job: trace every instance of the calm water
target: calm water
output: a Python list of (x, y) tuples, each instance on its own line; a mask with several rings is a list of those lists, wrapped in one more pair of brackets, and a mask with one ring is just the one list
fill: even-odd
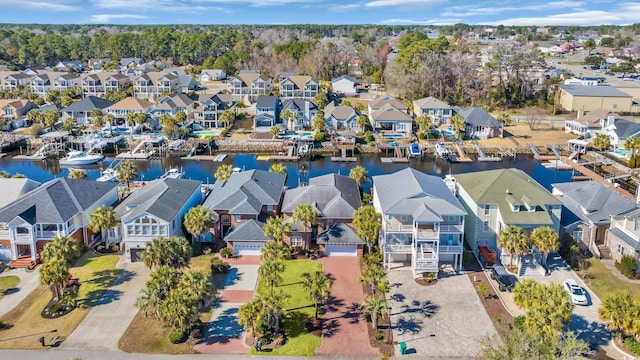
[[(522, 156), (516, 160), (507, 160), (499, 162), (450, 163), (441, 159), (435, 160), (431, 158), (417, 159), (411, 159), (408, 165), (422, 172), (443, 177), (449, 173), (453, 174), (510, 167), (515, 167), (523, 170), (548, 189), (553, 182), (571, 182), (571, 171), (557, 171), (545, 168), (533, 159)], [(375, 155), (360, 156), (357, 163), (339, 163), (331, 162), (329, 158), (318, 157), (312, 161), (285, 162), (288, 172), (287, 187), (296, 187), (299, 182), (307, 183), (309, 178), (330, 173), (339, 173), (347, 176), (351, 168), (357, 165), (365, 166), (370, 176), (390, 173), (405, 168), (407, 164), (382, 163), (379, 156)], [(211, 183), (215, 181), (214, 174), (220, 164), (209, 160), (196, 161), (192, 160), (183, 160), (177, 157), (169, 157), (158, 160), (144, 161), (135, 161), (140, 173), (139, 179), (150, 180), (160, 176), (169, 168), (182, 168), (186, 174), (186, 178), (195, 179)], [(57, 160), (34, 161), (16, 160), (8, 156), (0, 160), (0, 170), (5, 170), (12, 174), (21, 173), (34, 180), (44, 182), (60, 176), (67, 176), (71, 168), (61, 167)], [(270, 162), (256, 160), (256, 155), (229, 155), (223, 163), (247, 170), (254, 169), (268, 170)], [(106, 158), (101, 164), (83, 167), (87, 172), (89, 179), (98, 179), (101, 169), (105, 168), (112, 162), (114, 158)], [(363, 186), (367, 192), (371, 185), (371, 180)]]

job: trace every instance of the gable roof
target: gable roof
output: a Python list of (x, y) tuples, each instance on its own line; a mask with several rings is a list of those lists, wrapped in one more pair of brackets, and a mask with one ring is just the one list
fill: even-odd
[[(476, 204), (497, 204), (502, 217), (506, 224), (553, 224), (552, 220), (546, 210), (546, 205), (559, 205), (563, 203), (522, 170), (514, 168), (499, 169), (467, 173), (455, 175), (457, 182), (469, 195)], [(536, 205), (542, 208), (542, 211), (530, 212), (526, 211), (512, 212), (510, 201), (514, 201)]]
[(281, 83), (283, 83), (289, 81), (294, 84), (297, 89), (304, 89), (306, 84), (308, 83), (317, 84), (312, 78), (311, 76), (305, 75), (292, 75), (294, 76), (289, 76), (281, 81)]
[(354, 83), (356, 83), (356, 78), (346, 75), (342, 75), (338, 77), (331, 80), (333, 84), (334, 83), (344, 79), (348, 80)]
[(455, 107), (455, 112), (463, 116), (465, 124), (473, 126), (477, 126), (493, 128), (501, 128), (502, 124), (499, 122), (492, 116), (480, 107), (467, 108), (463, 108)]
[(264, 234), (264, 226), (265, 224), (261, 222), (254, 219), (250, 219), (242, 222), (230, 228), (224, 238), (226, 242), (227, 241), (254, 241), (267, 242), (273, 240)]
[(145, 100), (139, 99), (132, 97), (128, 97), (106, 108), (107, 109), (113, 109), (136, 110), (145, 110), (155, 104)]
[(233, 173), (229, 179), (225, 181), (216, 181), (212, 186), (212, 190), (203, 205), (212, 210), (225, 210), (232, 214), (260, 214), (263, 205), (278, 205), (284, 190), (284, 186), (286, 175), (284, 174), (271, 173), (263, 170), (251, 170), (237, 173)]
[(372, 112), (370, 115), (373, 120), (380, 121), (390, 120), (393, 121), (414, 121), (407, 113), (396, 108), (391, 106), (390, 104), (387, 104), (382, 107)]
[(282, 213), (292, 213), (297, 205), (303, 203), (311, 204), (319, 212), (319, 216), (328, 218), (345, 219), (353, 219), (353, 214), (362, 204), (360, 196), (360, 190), (355, 180), (345, 176), (332, 173), (312, 178), (308, 181), (310, 185), (286, 190), (283, 200), (282, 207)]
[(261, 76), (259, 72), (255, 70), (241, 70), (240, 73), (232, 77), (230, 80), (236, 79), (243, 83), (242, 84), (243, 87), (247, 87), (252, 83), (259, 79), (265, 82), (270, 82), (268, 81), (270, 80), (263, 76)]
[(285, 100), (282, 105), (282, 108), (291, 110), (295, 112), (302, 111), (306, 111), (306, 105), (308, 102), (310, 110), (318, 110), (317, 106), (311, 101), (306, 99), (296, 98), (291, 98)]
[(559, 192), (556, 196), (563, 204), (566, 208), (583, 221), (596, 223), (600, 221), (607, 220), (610, 216), (614, 216), (633, 209), (640, 209), (636, 203), (626, 198), (615, 191), (604, 185), (594, 181), (581, 181), (577, 182), (557, 183), (551, 185)]
[(261, 95), (263, 96), (259, 96), (256, 102), (256, 108), (267, 108), (277, 106), (278, 98), (274, 96), (270, 95)]
[(342, 223), (337, 223), (332, 225), (321, 233), (317, 235), (316, 240), (317, 244), (363, 244), (366, 242), (358, 236), (356, 230), (350, 226), (346, 224)]
[(115, 102), (102, 98), (94, 96), (88, 96), (83, 99), (68, 106), (62, 109), (62, 111), (69, 112), (90, 112), (96, 108), (100, 109), (104, 109), (116, 103)]
[(432, 222), (438, 222), (443, 220), (442, 215), (458, 215), (462, 216), (467, 214), (464, 208), (455, 197), (440, 177), (425, 174), (412, 168), (406, 168), (391, 174), (373, 176), (373, 185), (384, 214), (410, 215), (416, 220)]
[(353, 107), (349, 106), (342, 105), (338, 106), (331, 105), (325, 106), (325, 118), (332, 117), (339, 120), (347, 120), (352, 118), (358, 115), (356, 111)]
[(200, 190), (201, 181), (169, 178), (155, 180), (136, 190), (117, 206), (114, 210), (122, 222), (124, 222), (143, 213), (147, 213), (168, 222), (177, 216), (179, 211), (193, 194)]
[(79, 212), (87, 210), (109, 192), (117, 188), (118, 184), (114, 183), (75, 179), (69, 179), (64, 177), (52, 180), (29, 192), (15, 201), (0, 209), (0, 222), (8, 222), (19, 216), (32, 223), (46, 223), (53, 224), (66, 222)]
[(369, 107), (372, 109), (378, 109), (383, 107), (387, 104), (397, 109), (405, 111), (409, 108), (405, 104), (398, 100), (388, 95), (382, 97), (375, 99), (369, 102)]
[(0, 109), (1, 109), (7, 106), (10, 106), (14, 108), (19, 109), (23, 108), (28, 105), (31, 101), (30, 100), (20, 99), (0, 99)]
[(451, 109), (451, 106), (444, 102), (440, 100), (433, 97), (426, 97), (421, 99), (415, 100), (412, 102), (420, 108), (431, 109)]
[(637, 133), (640, 129), (640, 123), (623, 118), (618, 117), (614, 119), (614, 131), (620, 140), (623, 140)]

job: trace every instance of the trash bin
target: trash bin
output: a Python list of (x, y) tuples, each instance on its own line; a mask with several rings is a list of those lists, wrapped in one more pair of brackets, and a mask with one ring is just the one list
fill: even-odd
[(400, 355), (405, 355), (406, 353), (406, 349), (407, 347), (405, 342), (400, 342), (399, 345)]

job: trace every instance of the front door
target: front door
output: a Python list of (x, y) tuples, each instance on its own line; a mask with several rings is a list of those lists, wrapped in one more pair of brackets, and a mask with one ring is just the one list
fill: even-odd
[(27, 245), (19, 244), (17, 245), (16, 246), (17, 254), (17, 258), (26, 257), (31, 257), (31, 249), (30, 245)]

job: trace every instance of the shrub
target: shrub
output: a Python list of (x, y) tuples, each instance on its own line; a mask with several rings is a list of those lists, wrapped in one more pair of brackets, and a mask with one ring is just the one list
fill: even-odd
[(525, 316), (523, 315), (518, 316), (514, 317), (514, 327), (524, 332), (525, 331), (524, 326)]
[(186, 341), (186, 335), (182, 330), (178, 329), (175, 329), (170, 332), (168, 336), (169, 340), (172, 344), (178, 344), (183, 342)]
[(120, 251), (120, 247), (116, 244), (112, 244), (111, 246), (111, 250), (114, 252), (116, 252), (116, 253)]
[(638, 268), (638, 264), (637, 260), (633, 257), (629, 255), (624, 255), (621, 259), (620, 264), (621, 270), (625, 275), (630, 276), (635, 276), (636, 272)]
[(379, 341), (383, 339), (383, 335), (381, 330), (380, 329), (376, 329), (375, 335), (374, 336), (377, 341)]
[(489, 298), (493, 297), (493, 292), (486, 286), (487, 285), (481, 284), (477, 286), (477, 291), (480, 296), (485, 300), (489, 299)]
[(228, 258), (233, 255), (233, 252), (231, 248), (225, 247), (220, 250), (220, 254), (225, 258)]
[(636, 341), (633, 337), (626, 337), (624, 341), (625, 346), (636, 355), (640, 355), (640, 343)]
[(316, 142), (320, 142), (324, 141), (325, 137), (325, 132), (316, 132), (314, 135), (314, 139)]
[(418, 135), (419, 139), (423, 139), (423, 140), (427, 138), (427, 136), (426, 132), (420, 132)]
[(226, 273), (229, 271), (230, 267), (229, 263), (225, 262), (222, 260), (216, 257), (212, 257), (210, 261), (211, 263), (211, 272), (214, 273)]
[(372, 142), (374, 141), (374, 137), (371, 131), (366, 131), (365, 134), (365, 138), (367, 142)]

